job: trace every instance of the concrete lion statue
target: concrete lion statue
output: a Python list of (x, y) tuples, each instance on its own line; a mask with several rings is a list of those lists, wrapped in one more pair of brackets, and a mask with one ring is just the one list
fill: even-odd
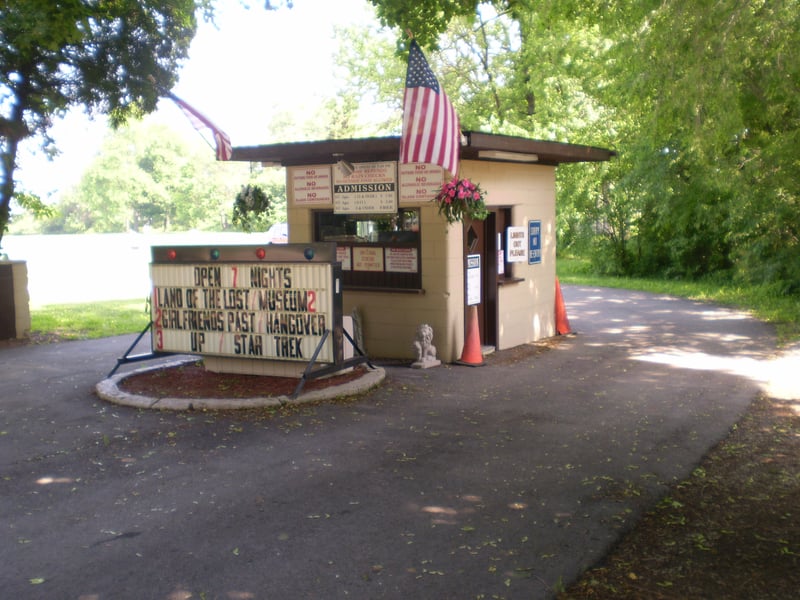
[(432, 344), (433, 334), (433, 328), (428, 324), (420, 324), (417, 329), (415, 341), (413, 343), (413, 347), (416, 353), (417, 359), (413, 366), (435, 366), (442, 363), (436, 359), (436, 347)]

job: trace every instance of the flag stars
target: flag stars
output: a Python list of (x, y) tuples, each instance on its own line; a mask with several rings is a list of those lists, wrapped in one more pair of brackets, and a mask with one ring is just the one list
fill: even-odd
[(423, 163), (439, 165), (454, 175), (458, 172), (460, 153), (460, 129), (458, 117), (453, 107), (430, 68), (417, 42), (412, 40), (410, 50), (404, 97), (403, 128), (400, 145), (400, 160), (401, 164), (412, 163)]
[(409, 55), (408, 69), (406, 83), (406, 87), (425, 87), (431, 89), (439, 94), (439, 85), (438, 81), (431, 70), (420, 49), (417, 44), (412, 44)]

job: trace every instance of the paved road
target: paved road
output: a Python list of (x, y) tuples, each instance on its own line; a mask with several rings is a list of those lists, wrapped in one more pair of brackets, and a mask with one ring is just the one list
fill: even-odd
[(561, 338), (553, 348), (497, 352), (480, 368), (449, 366), (422, 371), (390, 365), (382, 387), (353, 400), (295, 407), (279, 413), (156, 412), (110, 405), (92, 393), (132, 337), (0, 349), (0, 588), (6, 598), (140, 599), (436, 598), (549, 598), (603, 556), (609, 547), (672, 482), (689, 474), (708, 448), (724, 436), (773, 371), (775, 340), (770, 328), (739, 313), (693, 302), (632, 292), (564, 286), (567, 309), (576, 336)]

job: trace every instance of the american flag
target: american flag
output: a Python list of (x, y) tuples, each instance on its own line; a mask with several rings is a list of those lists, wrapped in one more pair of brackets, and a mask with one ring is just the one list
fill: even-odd
[(203, 115), (190, 105), (170, 92), (166, 92), (166, 95), (177, 104), (188, 118), (197, 131), (202, 133), (205, 129), (209, 129), (213, 135), (216, 148), (216, 156), (217, 160), (224, 161), (230, 160), (232, 153), (232, 145), (229, 136), (215, 125)]
[(400, 163), (418, 162), (440, 165), (454, 176), (458, 175), (461, 133), (458, 117), (453, 107), (430, 68), (416, 40), (411, 40), (404, 98), (403, 127), (400, 148)]

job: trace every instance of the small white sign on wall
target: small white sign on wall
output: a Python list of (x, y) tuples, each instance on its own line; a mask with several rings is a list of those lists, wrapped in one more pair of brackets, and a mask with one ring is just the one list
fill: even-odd
[(437, 165), (421, 163), (409, 163), (398, 165), (399, 185), (399, 195), (401, 204), (429, 202), (441, 191), (443, 180), (443, 168)]
[(348, 271), (352, 270), (352, 257), (351, 253), (352, 249), (350, 246), (337, 246), (336, 251), (336, 255), (337, 261), (341, 263), (343, 271)]
[(417, 248), (388, 247), (384, 249), (385, 251), (385, 270), (389, 272), (414, 273), (418, 272), (418, 255)]
[(511, 263), (516, 262), (524, 262), (528, 259), (527, 236), (526, 227), (507, 227), (506, 231), (507, 241), (506, 245), (507, 249), (507, 262)]
[(293, 200), (295, 205), (331, 205), (333, 201), (331, 175), (331, 169), (329, 165), (319, 165), (303, 167), (293, 167), (289, 169), (289, 179), (291, 183)]
[(384, 257), (383, 248), (370, 246), (366, 247), (359, 247), (357, 246), (353, 248), (352, 266), (354, 271), (361, 271), (382, 272), (384, 269)]
[(467, 305), (469, 306), (481, 304), (481, 254), (467, 255), (467, 271), (466, 275), (467, 293)]

